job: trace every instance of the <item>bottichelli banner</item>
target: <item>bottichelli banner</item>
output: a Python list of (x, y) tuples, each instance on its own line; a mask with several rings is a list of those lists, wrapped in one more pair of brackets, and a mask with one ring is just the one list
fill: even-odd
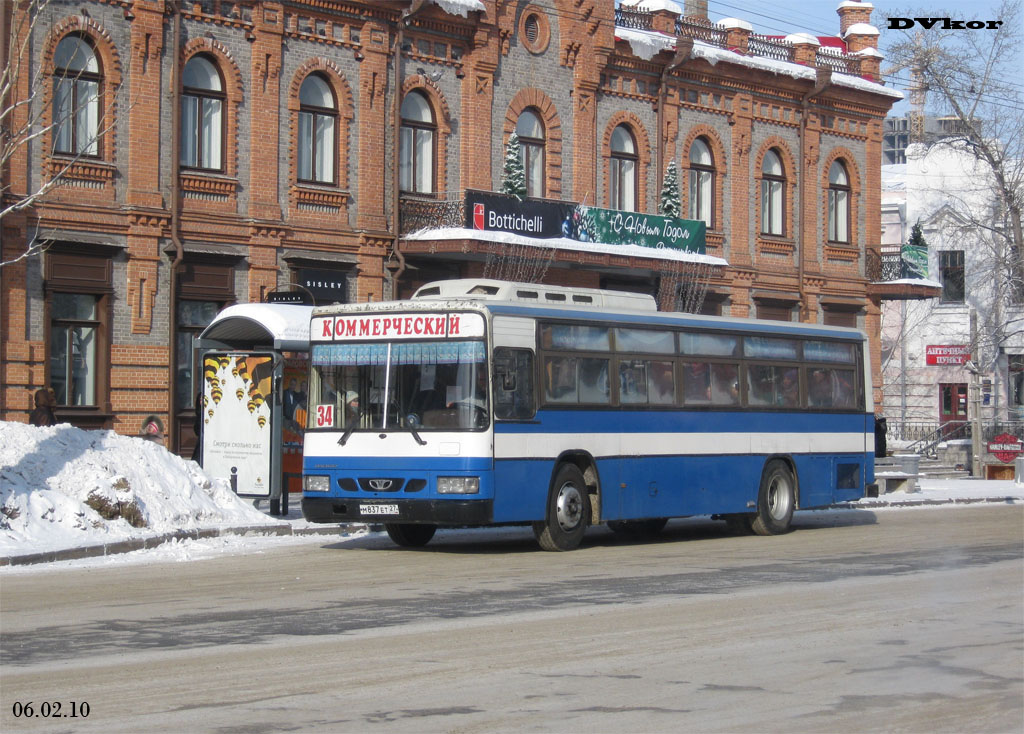
[(530, 199), (520, 200), (514, 197), (488, 192), (466, 190), (466, 227), (470, 229), (504, 232), (541, 239), (560, 237), (579, 241), (615, 245), (634, 245), (652, 248), (664, 248), (700, 254), (705, 254), (705, 222), (626, 211), (605, 209), (572, 203)]

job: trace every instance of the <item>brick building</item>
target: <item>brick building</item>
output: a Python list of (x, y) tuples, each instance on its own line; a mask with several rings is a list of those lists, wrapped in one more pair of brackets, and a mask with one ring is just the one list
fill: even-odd
[[(706, 263), (572, 247), (546, 250), (532, 274), (548, 283), (648, 291), (672, 308), (681, 279), (701, 279), (700, 308), (708, 313), (853, 325), (878, 335), (879, 307), (867, 295), (866, 260), (879, 243), (882, 123), (898, 94), (881, 86), (871, 3), (842, 0), (834, 38), (760, 36), (742, 19), (710, 23), (700, 1), (686, 9), (662, 0), (615, 8), (613, 0), (416, 0), (287, 2), (266, 0), (50, 0), (40, 5), (38, 23), (26, 26), (26, 2), (4, 3), (3, 30), (22, 29), (30, 42), (3, 49), (19, 65), (17, 122), (33, 121), (41, 135), (18, 147), (3, 172), (5, 205), (55, 182), (33, 205), (3, 217), (0, 280), (0, 419), (26, 421), (33, 389), (49, 383), (58, 391), (58, 417), (74, 424), (136, 434), (142, 417), (154, 412), (168, 424), (171, 447), (184, 453), (191, 447), (195, 368), (191, 342), (219, 309), (231, 303), (261, 301), (272, 291), (299, 283), (322, 302), (375, 300), (404, 295), (426, 280), (507, 272), (537, 259), (503, 238), (470, 236), (462, 228), (465, 192), (499, 190), (506, 144), (513, 131), (519, 134), (530, 196), (637, 212), (656, 212), (666, 165), (674, 160), (680, 171), (682, 217), (706, 221)], [(20, 260), (27, 247), (41, 244), (45, 251)]]

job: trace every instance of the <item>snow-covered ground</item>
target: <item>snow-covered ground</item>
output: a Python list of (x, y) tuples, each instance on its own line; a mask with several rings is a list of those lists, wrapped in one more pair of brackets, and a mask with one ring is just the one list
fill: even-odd
[[(48, 428), (37, 428), (18, 423), (0, 422), (0, 558), (102, 545), (120, 541), (160, 537), (183, 530), (248, 529), (248, 534), (229, 534), (211, 538), (171, 540), (156, 547), (125, 554), (47, 564), (55, 568), (154, 562), (190, 561), (230, 554), (256, 553), (290, 544), (326, 542), (324, 535), (305, 533), (326, 528), (304, 522), (294, 497), (287, 518), (273, 517), (232, 493), (226, 482), (211, 479), (197, 464), (174, 455), (155, 443), (106, 431), (83, 431), (66, 424)], [(919, 491), (911, 494), (897, 493), (849, 504), (849, 509), (829, 508), (829, 513), (860, 510), (893, 511), (908, 503), (945, 503), (941, 507), (953, 507), (958, 503), (1006, 498), (1015, 503), (1024, 502), (1024, 487), (1009, 481), (944, 480), (920, 479)], [(352, 541), (372, 534), (364, 527), (354, 527), (350, 531), (330, 530), (339, 533), (328, 542)], [(531, 534), (528, 528), (480, 530), (483, 539), (505, 534)], [(38, 565), (0, 567), (4, 573), (41, 569)], [(282, 536), (269, 533), (283, 522), (290, 524), (292, 534)]]
[(5, 556), (86, 546), (161, 535), (183, 530), (276, 524), (276, 520), (236, 496), (226, 482), (213, 480), (194, 462), (182, 459), (156, 443), (107, 431), (84, 431), (67, 424), (44, 428), (0, 421), (0, 556)]

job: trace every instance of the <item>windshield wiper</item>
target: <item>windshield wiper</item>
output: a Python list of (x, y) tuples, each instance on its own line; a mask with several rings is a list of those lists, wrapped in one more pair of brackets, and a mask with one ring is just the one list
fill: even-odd
[(337, 443), (344, 447), (354, 431), (357, 423), (353, 421), (343, 434)]
[(408, 429), (418, 444), (422, 446), (427, 445), (427, 443), (418, 433), (413, 425), (407, 425)]

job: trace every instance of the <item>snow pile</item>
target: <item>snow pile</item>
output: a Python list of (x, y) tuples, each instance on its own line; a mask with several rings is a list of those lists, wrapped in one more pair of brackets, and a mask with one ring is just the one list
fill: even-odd
[(211, 479), (196, 463), (178, 457), (156, 443), (107, 431), (85, 431), (66, 424), (40, 429), (20, 423), (0, 422), (0, 556), (81, 547), (195, 529), (272, 524), (276, 522), (235, 495), (225, 481)]

